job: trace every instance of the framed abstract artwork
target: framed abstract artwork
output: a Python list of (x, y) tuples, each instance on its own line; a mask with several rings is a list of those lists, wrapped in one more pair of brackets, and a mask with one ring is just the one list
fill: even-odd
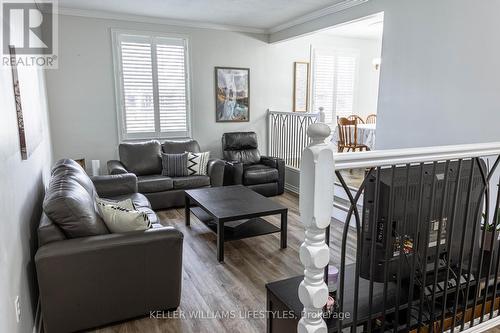
[(23, 66), (17, 66), (15, 46), (9, 46), (10, 58), (13, 88), (14, 103), (16, 115), (20, 151), (22, 160), (27, 160), (40, 144), (43, 138), (43, 132), (41, 114), (40, 110), (33, 101), (42, 100), (42, 92), (37, 84), (37, 80), (33, 80), (33, 75), (39, 75), (40, 72), (25, 69)]
[(10, 56), (13, 61), (12, 61), (11, 69), (13, 81), (13, 86), (15, 105), (19, 137), (19, 141), (22, 160), (28, 160), (28, 155), (25, 129), (23, 112), (21, 100), (21, 94), (19, 80), (19, 76), (17, 66), (15, 61), (16, 57), (15, 49), (13, 46), (9, 46)]
[(250, 72), (249, 68), (215, 67), (215, 88), (216, 110), (216, 122), (249, 122), (250, 104)]

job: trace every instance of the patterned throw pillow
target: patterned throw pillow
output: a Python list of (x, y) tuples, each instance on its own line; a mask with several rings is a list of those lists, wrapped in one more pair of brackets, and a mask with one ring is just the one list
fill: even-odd
[(188, 153), (174, 154), (168, 154), (162, 153), (162, 175), (169, 177), (179, 177), (188, 176)]
[(146, 213), (135, 210), (131, 210), (115, 205), (107, 204), (98, 201), (97, 204), (102, 215), (104, 222), (111, 233), (120, 233), (145, 230), (151, 228), (151, 223)]
[(207, 167), (210, 155), (210, 152), (195, 153), (189, 152), (188, 155), (188, 160), (187, 164), (188, 174), (191, 175), (207, 175)]
[(113, 205), (118, 206), (125, 209), (131, 210), (135, 210), (135, 208), (131, 199), (129, 198), (121, 201), (108, 199), (98, 198), (97, 196), (96, 201), (97, 206), (99, 214), (103, 219), (103, 213), (102, 215), (101, 207), (105, 205)]

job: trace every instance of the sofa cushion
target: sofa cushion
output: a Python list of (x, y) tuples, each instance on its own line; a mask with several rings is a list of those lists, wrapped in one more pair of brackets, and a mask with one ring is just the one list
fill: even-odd
[(255, 132), (229, 132), (223, 134), (222, 142), (223, 150), (236, 150), (257, 149), (258, 147), (257, 136)]
[(228, 161), (235, 161), (240, 162), (244, 164), (252, 164), (259, 163), (260, 161), (260, 154), (258, 150), (256, 149), (250, 149), (246, 150), (227, 150), (223, 152), (223, 158)]
[(162, 153), (162, 175), (164, 176), (171, 177), (188, 176), (188, 154), (190, 153), (184, 152), (186, 153), (172, 154)]
[(110, 198), (110, 199), (119, 201), (129, 199), (131, 199), (135, 209), (139, 211), (144, 212), (148, 215), (149, 220), (152, 224), (160, 222), (156, 214), (152, 209), (149, 201), (143, 194), (139, 193), (131, 193), (133, 194), (128, 194), (117, 196)]
[(126, 232), (148, 230), (151, 226), (147, 213), (136, 210), (131, 210), (118, 205), (105, 203), (105, 201), (98, 201), (97, 204), (102, 215), (104, 221), (109, 230), (113, 233), (121, 233)]
[(105, 205), (112, 205), (129, 210), (134, 210), (135, 208), (131, 199), (127, 198), (123, 200), (117, 200), (109, 199), (97, 198), (96, 201), (97, 207), (100, 215), (104, 220), (103, 213), (101, 207)]
[(173, 189), (173, 185), (172, 178), (161, 175), (149, 175), (145, 176), (138, 176), (138, 191), (141, 193), (149, 193), (167, 191)]
[(260, 153), (258, 149), (258, 145), (257, 136), (255, 132), (231, 132), (229, 133), (224, 133), (222, 138), (223, 156), (224, 159), (230, 161), (238, 161), (245, 164), (254, 164), (260, 162)]
[(76, 170), (72, 164), (57, 163), (57, 172), (54, 172), (47, 189), (42, 208), (51, 221), (58, 225), (67, 238), (73, 238), (107, 234), (108, 230), (97, 212), (95, 202), (95, 195), (89, 192), (88, 186), (83, 186), (82, 183), (87, 183), (88, 176), (79, 170)]
[(188, 154), (187, 167), (188, 171), (188, 175), (207, 175), (207, 168), (210, 157), (210, 152), (206, 152), (196, 153), (189, 152)]
[(161, 174), (162, 167), (161, 156), (161, 147), (159, 141), (152, 141), (137, 143), (121, 143), (119, 146), (119, 152), (120, 160), (127, 170), (137, 175), (137, 176), (144, 175)]
[(96, 196), (96, 189), (94, 184), (83, 168), (75, 161), (71, 159), (61, 159), (55, 163), (51, 171), (51, 176), (56, 177), (61, 176), (70, 177), (84, 187), (87, 192), (92, 196)]
[(200, 152), (200, 147), (197, 141), (195, 140), (184, 140), (180, 141), (168, 140), (162, 144), (162, 150), (164, 153), (171, 154), (177, 154), (187, 152), (196, 152), (194, 153)]
[(176, 177), (172, 178), (173, 182), (174, 189), (190, 189), (203, 187), (210, 186), (210, 179), (208, 176), (198, 175), (192, 175), (194, 176), (180, 177)]
[(252, 165), (244, 166), (243, 177), (243, 181), (244, 185), (264, 184), (278, 181), (279, 177), (278, 169), (268, 167), (268, 166), (260, 164), (254, 164)]
[(131, 199), (135, 209), (144, 208), (151, 208), (150, 202), (149, 201), (143, 194), (139, 193), (131, 193), (133, 194), (128, 194), (111, 197), (109, 199), (117, 201), (122, 201), (127, 199)]

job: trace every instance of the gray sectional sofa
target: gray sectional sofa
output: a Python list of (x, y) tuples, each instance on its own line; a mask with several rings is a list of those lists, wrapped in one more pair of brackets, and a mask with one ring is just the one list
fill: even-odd
[[(43, 204), (44, 213), (38, 227), (39, 246), (35, 259), (45, 333), (71, 332), (83, 330), (148, 314), (152, 310), (168, 310), (178, 307), (181, 295), (183, 234), (172, 227), (162, 227), (146, 196), (137, 192), (137, 177), (130, 173), (89, 178), (83, 169), (74, 161), (66, 159), (58, 161), (52, 171), (52, 175)], [(110, 234), (97, 212), (95, 202), (97, 196), (109, 199), (132, 199), (135, 208), (146, 213), (153, 224), (153, 228), (143, 231)]]
[(162, 169), (162, 165), (161, 152), (172, 154), (188, 152), (200, 152), (200, 147), (197, 141), (193, 140), (181, 141), (166, 141), (162, 144), (154, 140), (152, 141), (137, 143), (123, 143), (119, 145), (119, 156), (120, 160), (112, 160), (107, 163), (108, 171), (110, 175), (115, 175), (131, 173), (137, 175), (138, 187), (138, 192), (144, 194), (149, 200), (154, 210), (171, 208), (172, 207), (181, 207), (185, 205), (184, 190), (196, 188), (223, 185), (224, 171), (225, 164), (222, 160), (216, 159), (211, 159), (208, 164), (207, 176), (199, 175), (180, 177), (167, 177), (161, 175)]

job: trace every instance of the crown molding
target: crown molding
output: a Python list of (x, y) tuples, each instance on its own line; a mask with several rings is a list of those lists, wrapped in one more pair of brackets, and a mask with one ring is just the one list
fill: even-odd
[(80, 9), (65, 7), (58, 7), (58, 14), (62, 15), (102, 19), (128, 21), (143, 23), (167, 25), (192, 28), (211, 29), (216, 30), (240, 32), (268, 35), (323, 17), (331, 14), (336, 13), (367, 2), (371, 0), (344, 0), (344, 1), (296, 18), (284, 23), (267, 29), (214, 23), (197, 21), (184, 20), (147, 16), (120, 13), (116, 12)]
[(59, 15), (63, 15), (72, 16), (93, 18), (113, 20), (129, 21), (143, 23), (167, 25), (193, 28), (197, 28), (218, 30), (240, 32), (259, 34), (268, 34), (268, 30), (264, 29), (249, 27), (213, 23), (196, 21), (180, 20), (166, 18), (146, 16), (125, 14), (121, 13), (106, 11), (88, 10), (63, 7), (58, 7)]
[(275, 26), (271, 28), (267, 29), (267, 33), (271, 34), (308, 22), (331, 14), (336, 13), (355, 6), (368, 2), (370, 0), (344, 0), (344, 1), (316, 11), (310, 13), (299, 17), (279, 25)]

